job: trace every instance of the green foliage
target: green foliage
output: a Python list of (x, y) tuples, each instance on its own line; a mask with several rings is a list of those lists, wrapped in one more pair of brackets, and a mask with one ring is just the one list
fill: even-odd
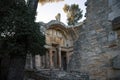
[(75, 4), (69, 5), (65, 4), (63, 8), (64, 12), (68, 15), (67, 16), (68, 25), (75, 25), (77, 22), (78, 24), (78, 22), (82, 17), (82, 11), (79, 7), (79, 5)]
[(45, 36), (40, 32), (39, 25), (34, 22), (35, 16), (33, 11), (26, 5), (24, 0), (0, 0), (0, 31), (0, 54), (3, 53), (15, 55), (25, 55), (26, 53), (41, 54), (45, 53), (45, 48), (43, 47), (45, 43)]

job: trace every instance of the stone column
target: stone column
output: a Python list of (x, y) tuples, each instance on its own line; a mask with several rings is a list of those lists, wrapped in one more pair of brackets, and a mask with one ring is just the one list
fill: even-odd
[(39, 58), (40, 68), (40, 70), (42, 65), (41, 60), (41, 56)]
[(47, 62), (48, 60), (47, 64), (48, 62), (48, 68), (50, 68), (50, 58), (49, 49), (47, 55), (48, 57)]
[(35, 57), (36, 69), (41, 69), (41, 56), (40, 55), (36, 55)]
[(41, 57), (41, 68), (44, 69), (45, 65), (45, 61), (44, 56), (43, 54)]
[(46, 57), (46, 53), (44, 56), (44, 63), (45, 67), (43, 68), (46, 68), (47, 64), (46, 65), (47, 62)]
[(26, 59), (26, 69), (33, 69), (33, 66), (32, 63), (33, 65), (32, 60), (32, 55), (31, 54), (27, 54)]
[(69, 52), (67, 50), (66, 55), (66, 57), (67, 69), (68, 70), (69, 58)]
[(49, 59), (48, 52), (46, 52), (46, 68), (50, 67), (49, 66)]
[(35, 55), (32, 55), (32, 63), (33, 69), (36, 69), (36, 66), (35, 63), (36, 65), (35, 60)]
[(58, 49), (58, 53), (59, 61), (59, 67), (61, 70), (61, 47), (59, 45)]
[(43, 55), (43, 68), (45, 68), (45, 55)]
[(54, 56), (54, 67), (57, 68), (58, 67), (57, 62), (57, 58), (58, 54), (57, 56), (57, 51), (55, 51)]
[(53, 68), (53, 62), (52, 58), (53, 54), (52, 53), (52, 49), (49, 50), (49, 51), (50, 63), (50, 68)]

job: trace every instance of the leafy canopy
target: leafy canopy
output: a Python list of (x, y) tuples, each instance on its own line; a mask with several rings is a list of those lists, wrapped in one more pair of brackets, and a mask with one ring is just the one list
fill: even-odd
[(5, 54), (20, 55), (24, 55), (28, 53), (37, 54), (43, 54), (45, 52), (45, 48), (43, 47), (45, 43), (45, 37), (40, 31), (39, 25), (34, 22), (35, 17), (34, 12), (28, 7), (30, 6), (27, 6), (24, 0), (0, 0), (0, 19), (1, 17), (0, 22), (0, 54)]
[(82, 16), (82, 11), (79, 7), (79, 5), (75, 4), (69, 5), (65, 4), (63, 8), (64, 11), (67, 15), (67, 19), (68, 23), (67, 21), (68, 25), (76, 25), (74, 24), (78, 23), (78, 21), (82, 18), (83, 14)]

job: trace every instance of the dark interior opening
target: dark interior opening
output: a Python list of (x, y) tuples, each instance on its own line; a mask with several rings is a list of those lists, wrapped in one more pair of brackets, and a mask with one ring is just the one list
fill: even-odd
[(66, 56), (66, 52), (62, 51), (61, 54), (61, 58), (62, 62), (61, 60), (63, 70), (67, 70), (67, 61)]

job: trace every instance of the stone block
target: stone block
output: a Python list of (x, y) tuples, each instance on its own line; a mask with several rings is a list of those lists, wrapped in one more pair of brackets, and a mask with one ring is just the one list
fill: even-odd
[(117, 56), (112, 59), (112, 67), (115, 69), (120, 69), (120, 55)]
[(111, 31), (110, 33), (109, 31), (108, 37), (108, 41), (112, 41), (117, 39), (117, 34), (116, 33)]

